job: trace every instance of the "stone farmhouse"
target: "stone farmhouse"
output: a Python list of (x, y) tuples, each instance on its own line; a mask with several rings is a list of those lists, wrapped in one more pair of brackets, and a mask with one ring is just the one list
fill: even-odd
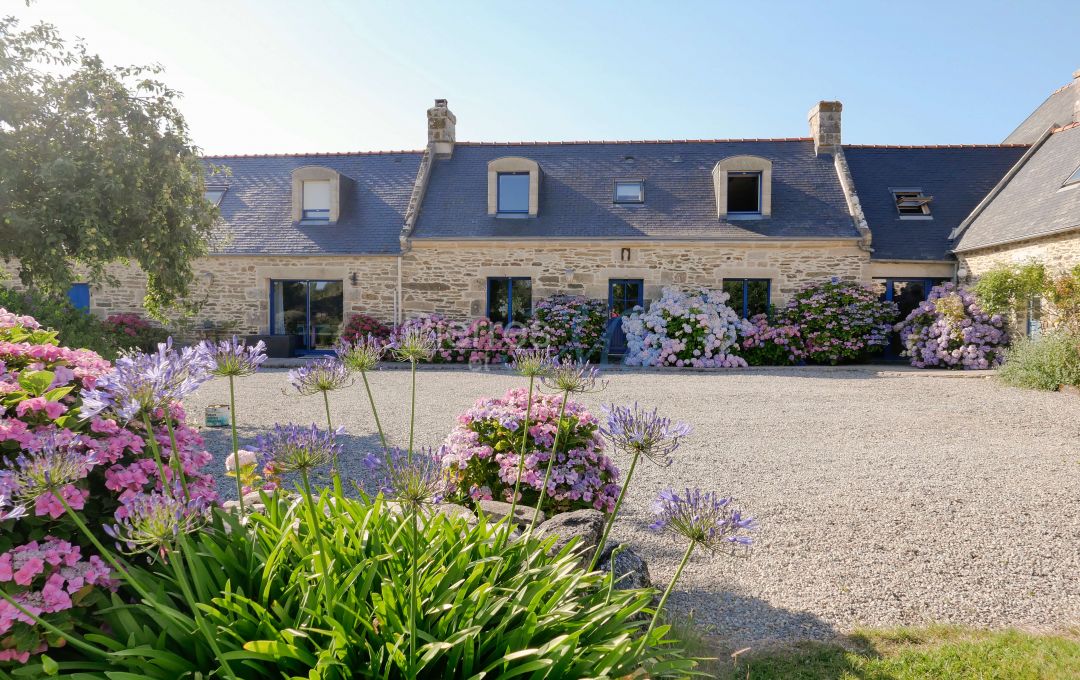
[[(208, 178), (207, 195), (222, 211), (210, 254), (196, 264), (201, 324), (232, 322), (237, 333), (289, 336), (298, 352), (327, 349), (350, 314), (363, 312), (390, 323), (431, 311), (462, 319), (486, 316), (503, 323), (526, 320), (536, 299), (562, 291), (608, 300), (613, 314), (647, 302), (668, 285), (725, 288), (735, 309), (748, 316), (783, 303), (801, 286), (835, 277), (871, 284), (906, 310), (918, 304), (936, 282), (969, 279), (998, 262), (1038, 256), (1059, 269), (1080, 264), (1080, 74), (1071, 83), (1056, 92), (998, 146), (875, 146), (843, 144), (841, 102), (823, 101), (809, 109), (807, 137), (783, 139), (615, 141), (493, 143), (458, 141), (455, 116), (442, 99), (427, 111), (427, 146), (417, 151), (209, 157), (205, 160), (232, 172)], [(99, 315), (140, 310), (144, 284), (140, 271), (118, 267), (119, 287), (74, 287), (71, 298)]]

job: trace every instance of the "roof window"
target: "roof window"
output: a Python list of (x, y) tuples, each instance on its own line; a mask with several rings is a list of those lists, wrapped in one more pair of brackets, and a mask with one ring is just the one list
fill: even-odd
[(893, 194), (895, 201), (898, 213), (901, 218), (929, 218), (931, 214), (930, 204), (934, 197), (924, 195), (921, 189), (904, 189), (902, 190), (893, 190)]
[(1080, 167), (1077, 167), (1074, 171), (1064, 183), (1063, 186), (1067, 186), (1071, 185), (1080, 184)]
[(616, 180), (614, 186), (613, 203), (644, 203), (644, 180)]
[(204, 192), (204, 198), (214, 206), (219, 206), (226, 192), (226, 188), (217, 188), (207, 187)]

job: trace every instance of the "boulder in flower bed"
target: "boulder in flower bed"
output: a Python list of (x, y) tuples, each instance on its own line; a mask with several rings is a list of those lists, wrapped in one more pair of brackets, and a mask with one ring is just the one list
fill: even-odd
[[(481, 500), (476, 502), (476, 507), (490, 522), (497, 522), (509, 515), (512, 504), (493, 500)], [(517, 526), (525, 526), (531, 522), (535, 512), (535, 507), (519, 504), (513, 509)], [(541, 511), (538, 517), (538, 522), (542, 522), (546, 519), (545, 513)]]
[(599, 543), (606, 521), (604, 514), (596, 510), (586, 509), (558, 514), (538, 525), (534, 535), (542, 540), (552, 536), (557, 538), (549, 553), (556, 554), (572, 541), (577, 540), (574, 550), (582, 555), (584, 562), (588, 562)]
[[(619, 589), (638, 589), (651, 587), (651, 579), (647, 563), (643, 557), (630, 546), (609, 540), (601, 553), (597, 565), (598, 570), (615, 574), (614, 588)], [(621, 549), (615, 554), (616, 547)], [(614, 552), (614, 560), (611, 558)]]

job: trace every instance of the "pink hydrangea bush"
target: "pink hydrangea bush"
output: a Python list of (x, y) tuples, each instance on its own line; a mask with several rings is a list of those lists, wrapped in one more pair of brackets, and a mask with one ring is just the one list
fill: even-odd
[[(482, 398), (462, 415), (444, 443), (443, 467), (452, 484), (454, 499), (469, 504), (482, 500), (498, 499), (509, 502), (512, 498), (518, 472), (528, 395), (524, 388), (509, 390), (502, 398)], [(618, 471), (614, 464), (604, 453), (604, 441), (598, 431), (598, 421), (579, 402), (567, 401), (564, 419), (568, 426), (560, 437), (560, 450), (556, 458), (543, 508), (548, 514), (591, 507), (610, 514), (619, 495)], [(562, 399), (561, 395), (547, 395), (534, 393), (525, 448), (525, 457), (519, 502), (526, 504), (536, 503), (553, 446)]]
[(485, 318), (478, 319), (468, 323), (451, 320), (440, 314), (429, 314), (409, 319), (400, 327), (404, 330), (415, 328), (422, 332), (434, 334), (436, 341), (436, 350), (432, 363), (467, 363), (476, 364), (505, 363), (521, 342), (524, 334), (521, 329), (508, 329)]
[(869, 287), (856, 283), (834, 279), (828, 282), (810, 285), (797, 292), (779, 316), (780, 323), (798, 327), (804, 346), (807, 359), (816, 363), (833, 364), (864, 358), (868, 354), (883, 349), (888, 343), (888, 337), (898, 312), (895, 303), (878, 300), (878, 294)]
[(726, 305), (729, 297), (724, 291), (703, 289), (690, 292), (671, 287), (664, 289), (660, 298), (651, 304), (647, 312), (636, 311), (622, 321), (627, 340), (626, 364), (641, 366), (666, 366), (714, 368), (747, 367), (747, 361), (729, 351), (736, 346), (739, 334), (745, 330), (745, 323), (736, 312)]
[(603, 335), (609, 316), (607, 302), (576, 295), (557, 294), (536, 302), (528, 332), (530, 344), (535, 347), (548, 348), (561, 359), (579, 360), (597, 360), (603, 350)]
[(781, 323), (773, 325), (766, 314), (758, 314), (749, 319), (741, 340), (739, 354), (752, 366), (775, 365), (791, 365), (800, 363), (806, 356), (799, 327), (791, 324)]
[(393, 329), (388, 325), (366, 314), (354, 314), (350, 318), (341, 332), (341, 339), (350, 343), (371, 336), (381, 340), (384, 344), (388, 343)]
[(972, 293), (952, 283), (947, 283), (933, 288), (926, 299), (895, 327), (904, 346), (903, 355), (910, 358), (911, 365), (920, 368), (932, 367), (961, 368), (967, 370), (989, 369), (1003, 364), (1008, 339), (1005, 329), (1005, 320), (999, 315), (990, 315), (982, 310)]
[[(41, 495), (27, 508), (16, 495), (18, 474), (34, 456), (47, 455), (52, 446), (74, 447), (87, 462), (80, 478), (60, 489), (60, 495), (104, 541), (108, 540), (102, 526), (126, 517), (126, 504), (148, 491), (161, 488), (158, 468), (149, 455), (142, 423), (121, 423), (107, 417), (82, 418), (79, 413), (81, 391), (93, 388), (99, 378), (111, 369), (111, 365), (94, 352), (57, 346), (55, 332), (41, 329), (34, 319), (15, 316), (0, 308), (0, 588), (17, 601), (32, 604), (51, 624), (68, 631), (77, 619), (85, 623), (87, 610), (96, 606), (98, 590), (111, 584), (107, 572), (56, 496)], [(60, 643), (49, 634), (26, 620), (10, 603), (0, 599), (0, 659), (19, 662)], [(214, 500), (214, 479), (201, 471), (211, 458), (197, 432), (186, 424), (183, 409), (177, 403), (170, 407), (179, 456), (193, 497)], [(166, 459), (172, 456), (171, 442), (160, 410), (152, 420), (155, 436)]]

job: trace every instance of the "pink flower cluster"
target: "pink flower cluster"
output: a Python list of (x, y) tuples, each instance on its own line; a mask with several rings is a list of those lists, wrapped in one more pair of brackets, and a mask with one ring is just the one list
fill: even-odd
[(342, 340), (353, 342), (371, 336), (381, 340), (384, 344), (389, 341), (392, 331), (390, 326), (366, 314), (353, 314), (343, 329), (340, 336)]
[[(16, 546), (0, 557), (0, 588), (58, 626), (73, 617), (86, 618), (85, 609), (94, 605), (84, 594), (88, 586), (106, 584), (107, 574), (97, 555), (81, 560), (86, 548), (42, 536), (80, 536), (59, 498), (46, 492), (22, 503), (28, 507), (8, 507), (19, 500), (17, 480), (37, 454), (39, 465), (46, 453), (44, 442), (72, 449), (90, 462), (83, 476), (57, 491), (63, 499), (94, 531), (127, 515), (126, 503), (146, 492), (163, 488), (156, 463), (149, 457), (142, 421), (124, 425), (107, 417), (79, 418), (80, 396), (113, 367), (92, 351), (58, 347), (53, 332), (40, 330), (36, 323), (0, 310), (0, 337), (0, 516), (7, 545)], [(177, 451), (193, 497), (202, 501), (215, 500), (214, 479), (201, 471), (211, 458), (197, 432), (186, 424), (184, 410), (176, 403), (170, 406)], [(47, 649), (47, 635), (5, 603), (0, 605), (0, 661), (21, 660)], [(161, 409), (152, 418), (155, 437), (167, 461), (173, 454), (171, 442)], [(166, 467), (167, 482), (172, 480), (172, 467)]]
[[(83, 560), (80, 547), (47, 534), (41, 541), (35, 540), (0, 554), (0, 588), (7, 582), (18, 586), (11, 596), (21, 607), (36, 616), (47, 614), (64, 614), (76, 607), (76, 602), (84, 601), (94, 587), (113, 588), (109, 569), (103, 560), (95, 554)], [(44, 652), (47, 646), (43, 640), (27, 651), (3, 642), (17, 623), (35, 625), (32, 619), (6, 600), (0, 600), (0, 661), (17, 661), (24, 664), (32, 653)]]
[(430, 314), (410, 319), (401, 326), (402, 330), (417, 329), (425, 333), (433, 333), (436, 338), (437, 347), (432, 363), (452, 363), (456, 362), (473, 364), (504, 363), (519, 345), (524, 333), (521, 329), (507, 329), (484, 318), (467, 323), (450, 320), (440, 314)]
[[(517, 479), (528, 398), (527, 390), (521, 388), (508, 391), (502, 398), (482, 398), (458, 418), (459, 422), (444, 443), (443, 466), (455, 487), (458, 498), (464, 502), (496, 498), (511, 501)], [(619, 473), (613, 462), (603, 453), (604, 441), (599, 433), (597, 419), (579, 403), (568, 400), (564, 417), (571, 425), (563, 432), (545, 499), (545, 510), (559, 512), (590, 507), (606, 512), (612, 511), (620, 489), (617, 482)], [(524, 472), (521, 479), (521, 503), (536, 503), (555, 439), (562, 396), (534, 393), (525, 445)]]
[(110, 325), (115, 331), (120, 332), (131, 337), (135, 337), (142, 331), (151, 328), (150, 324), (138, 315), (133, 313), (125, 313), (121, 314), (114, 314), (107, 317), (106, 324)]
[(759, 314), (750, 318), (740, 343), (740, 354), (751, 366), (796, 364), (806, 358), (799, 326), (789, 324), (771, 325), (767, 314)]
[(815, 362), (832, 364), (863, 358), (867, 353), (881, 349), (888, 344), (888, 336), (898, 311), (894, 303), (879, 300), (875, 290), (858, 283), (834, 279), (828, 282), (810, 285), (797, 292), (779, 316), (780, 323), (799, 327), (807, 359)]
[(972, 293), (952, 283), (947, 283), (932, 289), (927, 299), (909, 314), (906, 319), (896, 326), (905, 348), (903, 354), (910, 358), (912, 366), (923, 368), (928, 367), (962, 368), (968, 370), (976, 370), (993, 368), (1003, 363), (1007, 341), (1004, 319), (999, 315), (989, 315), (982, 310)]
[(9, 329), (16, 326), (20, 326), (26, 329), (35, 330), (41, 328), (40, 324), (32, 317), (23, 315), (18, 315), (0, 307), (0, 329)]

